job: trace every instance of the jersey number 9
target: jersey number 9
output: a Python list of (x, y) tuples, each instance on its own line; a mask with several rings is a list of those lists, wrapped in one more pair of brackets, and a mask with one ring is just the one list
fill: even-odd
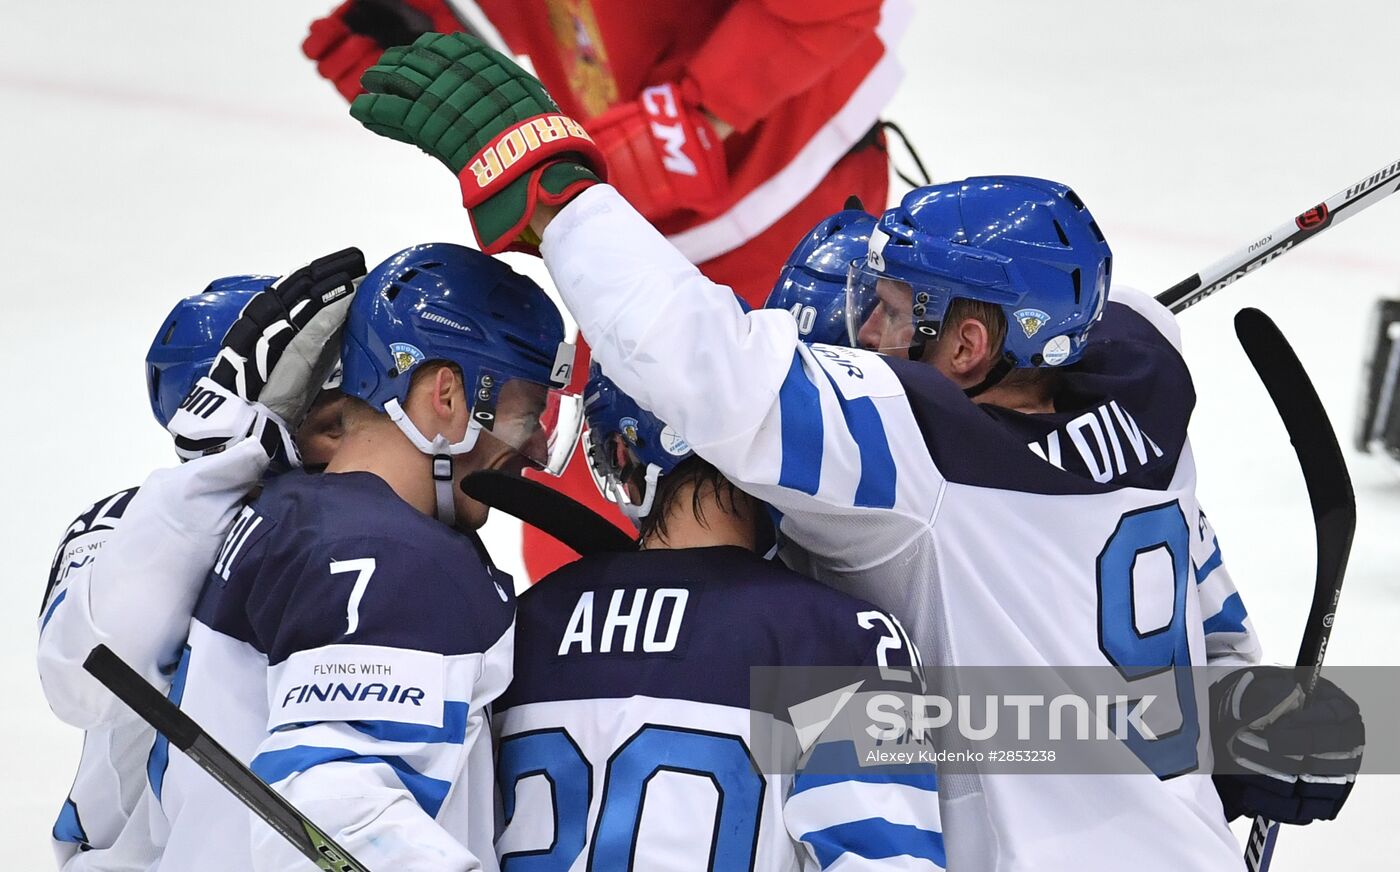
[[(1097, 559), (1099, 648), (1124, 679), (1133, 681), (1173, 670), (1175, 681), (1175, 695), (1181, 714), (1181, 727), (1148, 740), (1129, 727), (1126, 741), (1131, 751), (1161, 779), (1193, 771), (1198, 766), (1197, 745), (1200, 733), (1187, 627), (1187, 586), (1191, 577), (1189, 552), (1190, 532), (1178, 502), (1173, 502), (1124, 514)], [(1135, 588), (1148, 584), (1156, 586), (1155, 594), (1171, 593), (1171, 618), (1164, 624), (1143, 632), (1139, 628), (1137, 601), (1144, 599)]]

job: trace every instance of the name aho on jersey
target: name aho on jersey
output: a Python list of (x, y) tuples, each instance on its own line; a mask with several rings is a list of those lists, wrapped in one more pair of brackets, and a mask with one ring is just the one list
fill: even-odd
[(607, 653), (667, 653), (675, 650), (679, 640), (689, 595), (689, 590), (678, 588), (638, 589), (597, 592), (597, 600), (607, 596), (606, 605), (595, 606), (595, 591), (585, 591), (579, 596), (557, 649), (557, 655)]

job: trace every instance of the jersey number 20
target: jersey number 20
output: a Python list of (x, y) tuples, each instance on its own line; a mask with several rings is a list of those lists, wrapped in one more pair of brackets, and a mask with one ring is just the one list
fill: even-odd
[[(738, 736), (648, 724), (637, 731), (610, 757), (603, 779), (601, 804), (593, 832), (587, 869), (624, 870), (633, 869), (636, 843), (649, 783), (661, 772), (672, 772), (708, 780), (717, 795), (709, 869), (744, 870), (752, 869), (765, 782), (745, 743)], [(568, 732), (557, 728), (520, 733), (503, 739), (497, 768), (506, 824), (515, 817), (517, 786), (522, 779), (541, 774), (549, 784), (554, 810), (554, 840), (548, 849), (507, 854), (500, 859), (503, 872), (563, 872), (571, 867), (585, 845), (594, 774), (590, 765)]]
[[(1173, 669), (1177, 701), (1183, 719), (1179, 728), (1149, 741), (1128, 728), (1126, 744), (1160, 779), (1194, 770), (1197, 766), (1197, 744), (1200, 733), (1186, 622), (1188, 585), (1190, 579), (1189, 528), (1178, 503), (1173, 502), (1124, 514), (1101, 552), (1097, 562), (1099, 648), (1124, 679), (1133, 681)], [(1170, 588), (1172, 609), (1169, 622), (1141, 633), (1136, 616), (1135, 586), (1162, 585), (1161, 594)], [(1141, 559), (1153, 552), (1163, 552), (1155, 559)]]

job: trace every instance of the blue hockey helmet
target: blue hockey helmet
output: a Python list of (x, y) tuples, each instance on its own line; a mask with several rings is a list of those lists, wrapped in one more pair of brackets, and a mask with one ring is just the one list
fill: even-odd
[(224, 336), (251, 298), (277, 280), (274, 276), (240, 275), (215, 279), (202, 292), (187, 297), (178, 302), (162, 322), (146, 354), (145, 369), (148, 394), (153, 414), (162, 427), (166, 427), (186, 395), (198, 379), (207, 374), (220, 348)]
[[(582, 438), (590, 470), (602, 496), (619, 506), (625, 515), (635, 523), (648, 515), (652, 508), (659, 478), (668, 473), (693, 453), (689, 445), (676, 431), (649, 412), (641, 408), (633, 398), (624, 392), (593, 363), (584, 394), (584, 412), (588, 427)], [(633, 502), (627, 490), (629, 480), (634, 481), (641, 490), (641, 504)], [(637, 463), (619, 462), (619, 457), (628, 456), (618, 448), (626, 448)]]
[[(1090, 326), (1101, 316), (1111, 280), (1112, 255), (1105, 238), (1081, 199), (1065, 185), (1041, 179), (1016, 176), (988, 176), (917, 188), (881, 217), (871, 237), (868, 257), (853, 264), (848, 284), (847, 325), (853, 345), (861, 327), (882, 300), (879, 289), (902, 298), (883, 300), (896, 317), (908, 317), (913, 328), (909, 346), (911, 357), (919, 357), (925, 344), (937, 335), (952, 299), (963, 298), (995, 304), (1004, 311), (1008, 328), (1002, 365), (1008, 367), (1063, 366), (1080, 359)], [(882, 279), (903, 282), (906, 286), (879, 285)]]
[(847, 279), (851, 262), (866, 256), (871, 232), (876, 222), (875, 217), (859, 209), (847, 209), (823, 219), (797, 246), (788, 258), (763, 308), (789, 310), (797, 322), (802, 341), (844, 346), (848, 340), (845, 312)]
[[(472, 249), (449, 243), (430, 243), (402, 250), (371, 270), (361, 284), (348, 314), (342, 351), (343, 374), (342, 391), (389, 415), (417, 448), (435, 457), (434, 473), (441, 487), (448, 474), (436, 461), (472, 450), (483, 430), (521, 453), (529, 462), (556, 475), (561, 474), (576, 444), (582, 420), (577, 396), (563, 393), (572, 373), (574, 346), (566, 341), (561, 313), (539, 285), (499, 260)], [(463, 439), (453, 443), (443, 435), (423, 436), (403, 412), (414, 370), (427, 361), (445, 361), (459, 367), (472, 405), (470, 423)], [(439, 518), (451, 512), (450, 484), (439, 492)]]

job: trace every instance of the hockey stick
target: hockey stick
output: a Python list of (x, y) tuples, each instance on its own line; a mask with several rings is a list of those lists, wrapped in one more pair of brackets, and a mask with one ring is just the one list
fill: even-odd
[(98, 645), (91, 651), (83, 667), (141, 717), (261, 818), (324, 872), (368, 872), (367, 868), (208, 735), (201, 727), (167, 699), (105, 645)]
[[(1315, 527), (1317, 562), (1312, 602), (1293, 675), (1306, 696), (1315, 689), (1331, 632), (1356, 524), (1355, 498), (1346, 464), (1328, 416), (1308, 376), (1283, 334), (1269, 317), (1257, 309), (1245, 308), (1234, 317), (1239, 341), (1269, 393), (1295, 449), (1308, 492)], [(1245, 861), (1250, 872), (1267, 872), (1277, 837), (1278, 823), (1256, 816), (1245, 849)]]
[(1400, 189), (1400, 161), (1395, 161), (1261, 237), (1244, 248), (1230, 254), (1158, 295), (1156, 299), (1175, 313), (1179, 313), (1330, 227), (1347, 219)]
[(542, 531), (583, 556), (601, 553), (635, 551), (638, 543), (608, 520), (577, 501), (541, 483), (496, 470), (485, 470), (469, 474), (461, 484), (463, 492), (474, 499), (508, 514)]

